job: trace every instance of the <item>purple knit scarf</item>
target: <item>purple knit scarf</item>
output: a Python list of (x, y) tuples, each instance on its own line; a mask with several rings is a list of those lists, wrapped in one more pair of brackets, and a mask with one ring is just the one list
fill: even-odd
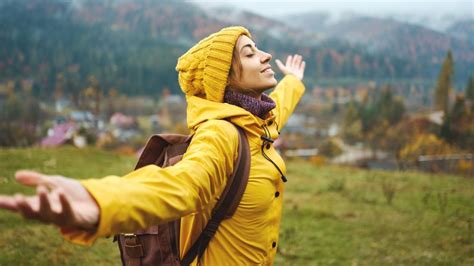
[(265, 94), (262, 93), (261, 100), (252, 97), (235, 91), (226, 90), (224, 97), (224, 102), (227, 103), (238, 106), (246, 110), (264, 120), (270, 110), (274, 109), (276, 106), (275, 102), (271, 98)]

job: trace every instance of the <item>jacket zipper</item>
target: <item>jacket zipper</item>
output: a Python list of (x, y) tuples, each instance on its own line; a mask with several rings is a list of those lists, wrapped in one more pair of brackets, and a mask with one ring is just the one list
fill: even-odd
[(265, 135), (262, 135), (261, 138), (263, 141), (262, 145), (261, 146), (261, 150), (262, 154), (264, 157), (266, 159), (274, 165), (281, 175), (281, 178), (283, 182), (287, 182), (287, 178), (286, 177), (276, 163), (265, 153), (264, 148), (267, 144), (270, 144), (274, 142), (274, 141), (271, 137), (270, 133), (268, 129), (265, 125), (262, 125), (263, 130), (264, 128)]

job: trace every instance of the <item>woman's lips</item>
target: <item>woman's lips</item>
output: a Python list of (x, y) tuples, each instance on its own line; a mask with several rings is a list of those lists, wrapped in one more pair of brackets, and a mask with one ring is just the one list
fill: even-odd
[(270, 64), (266, 64), (265, 67), (262, 68), (261, 72), (265, 72), (266, 70), (271, 69), (271, 65)]
[(274, 71), (270, 68), (268, 68), (263, 71), (261, 72), (264, 73), (269, 73), (274, 74)]

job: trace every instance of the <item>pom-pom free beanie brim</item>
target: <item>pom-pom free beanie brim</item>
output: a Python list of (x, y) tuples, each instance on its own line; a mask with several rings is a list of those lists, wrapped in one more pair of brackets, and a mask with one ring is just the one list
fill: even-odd
[(234, 26), (221, 29), (221, 30), (208, 36), (200, 41), (179, 58), (176, 68), (179, 74), (179, 84), (183, 92), (187, 95), (198, 96), (216, 102), (223, 102), (226, 85), (232, 61), (233, 51), (238, 38), (242, 35), (251, 36), (249, 32), (246, 28), (239, 26)]

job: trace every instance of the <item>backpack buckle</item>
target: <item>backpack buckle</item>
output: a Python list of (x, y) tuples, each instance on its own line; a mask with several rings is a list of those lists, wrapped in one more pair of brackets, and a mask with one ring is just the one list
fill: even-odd
[(140, 242), (139, 239), (136, 234), (130, 233), (125, 233), (121, 235), (124, 237), (124, 248), (127, 255), (132, 258), (139, 258), (144, 256), (144, 251), (143, 246)]

